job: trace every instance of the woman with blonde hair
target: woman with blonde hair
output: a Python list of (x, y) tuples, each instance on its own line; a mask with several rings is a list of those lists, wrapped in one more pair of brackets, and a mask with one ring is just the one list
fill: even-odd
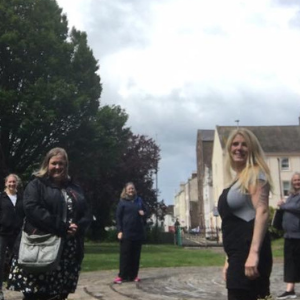
[(120, 251), (119, 272), (118, 276), (114, 279), (114, 283), (119, 284), (125, 281), (131, 281), (140, 282), (138, 275), (142, 243), (145, 238), (144, 220), (146, 213), (146, 208), (141, 198), (137, 196), (137, 193), (134, 185), (132, 182), (128, 182), (123, 189), (120, 200), (117, 207), (116, 217), (117, 227), (117, 237), (120, 242)]
[(77, 286), (78, 279), (84, 252), (84, 234), (91, 221), (91, 216), (82, 189), (72, 181), (68, 174), (68, 167), (69, 163), (67, 154), (65, 150), (61, 148), (53, 148), (46, 155), (39, 170), (34, 173), (35, 177), (27, 186), (24, 193), (24, 209), (26, 218), (24, 228), (25, 232), (30, 235), (33, 234), (37, 235), (50, 234), (56, 235), (63, 238), (63, 247), (59, 265), (55, 270), (44, 272), (32, 272), (21, 267), (18, 263), (18, 259), (17, 254), (13, 259), (8, 282), (9, 289), (23, 292), (25, 300), (62, 300), (67, 299), (69, 293), (74, 293)]
[(0, 193), (0, 300), (4, 299), (2, 288), (4, 276), (5, 263), (7, 258), (7, 249), (9, 252), (9, 257), (13, 252), (14, 244), (21, 230), (23, 222), (24, 215), (22, 194), (19, 189), (20, 189), (22, 184), (20, 178), (15, 174), (9, 174), (5, 179), (5, 188), (3, 193)]
[(243, 128), (239, 128), (232, 131), (227, 141), (226, 148), (226, 168), (227, 174), (231, 180), (230, 186), (223, 191), (218, 203), (218, 207), (222, 222), (223, 243), (227, 258), (223, 270), (223, 274), (228, 292), (228, 300), (255, 300), (260, 298), (264, 298), (270, 295), (270, 281), (269, 279), (272, 267), (272, 256), (270, 240), (267, 232), (269, 215), (269, 192), (272, 187), (272, 182), (269, 169), (264, 159), (264, 154), (259, 142), (255, 135), (247, 129)]

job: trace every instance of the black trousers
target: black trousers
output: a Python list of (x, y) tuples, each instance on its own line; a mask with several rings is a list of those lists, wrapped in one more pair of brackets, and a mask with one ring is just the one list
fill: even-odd
[(139, 269), (141, 251), (142, 245), (142, 241), (133, 241), (124, 239), (120, 241), (120, 255), (119, 276), (124, 280), (133, 280), (137, 277)]
[(293, 283), (300, 282), (300, 239), (291, 239), (285, 238), (284, 243), (284, 282), (291, 283)]

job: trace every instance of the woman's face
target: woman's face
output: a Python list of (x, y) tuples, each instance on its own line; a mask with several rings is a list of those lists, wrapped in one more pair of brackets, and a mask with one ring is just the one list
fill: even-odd
[(15, 176), (10, 175), (7, 179), (5, 183), (5, 187), (12, 193), (15, 193), (17, 189), (17, 178), (16, 180)]
[(55, 156), (54, 156), (49, 160), (48, 167), (48, 173), (49, 177), (53, 179), (55, 181), (59, 181), (57, 182), (63, 181), (66, 177), (66, 162), (65, 157), (59, 154)]
[(134, 185), (130, 184), (129, 184), (126, 188), (125, 190), (127, 195), (132, 196), (134, 196), (136, 192), (135, 189)]
[(295, 174), (292, 179), (292, 183), (293, 187), (295, 190), (296, 191), (300, 191), (300, 176), (297, 174)]
[(243, 136), (239, 134), (237, 134), (233, 140), (231, 145), (230, 152), (231, 157), (237, 168), (245, 167), (248, 156), (248, 147), (245, 140)]

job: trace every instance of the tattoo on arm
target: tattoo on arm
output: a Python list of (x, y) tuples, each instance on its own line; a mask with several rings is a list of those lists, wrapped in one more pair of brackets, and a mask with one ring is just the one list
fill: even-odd
[(268, 206), (269, 198), (270, 185), (269, 184), (264, 182), (265, 183), (260, 182), (259, 185), (258, 190), (259, 194), (258, 203), (257, 201), (257, 206)]

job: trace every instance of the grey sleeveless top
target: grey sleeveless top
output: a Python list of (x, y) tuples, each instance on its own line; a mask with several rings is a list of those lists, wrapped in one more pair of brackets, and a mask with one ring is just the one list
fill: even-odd
[[(248, 222), (254, 219), (255, 217), (255, 209), (253, 206), (250, 194), (246, 194), (241, 192), (240, 187), (238, 182), (236, 182), (236, 183), (232, 185), (228, 193), (227, 198), (228, 205), (231, 210), (232, 214)], [(266, 181), (266, 177), (264, 173), (260, 172), (258, 179), (264, 181)]]

